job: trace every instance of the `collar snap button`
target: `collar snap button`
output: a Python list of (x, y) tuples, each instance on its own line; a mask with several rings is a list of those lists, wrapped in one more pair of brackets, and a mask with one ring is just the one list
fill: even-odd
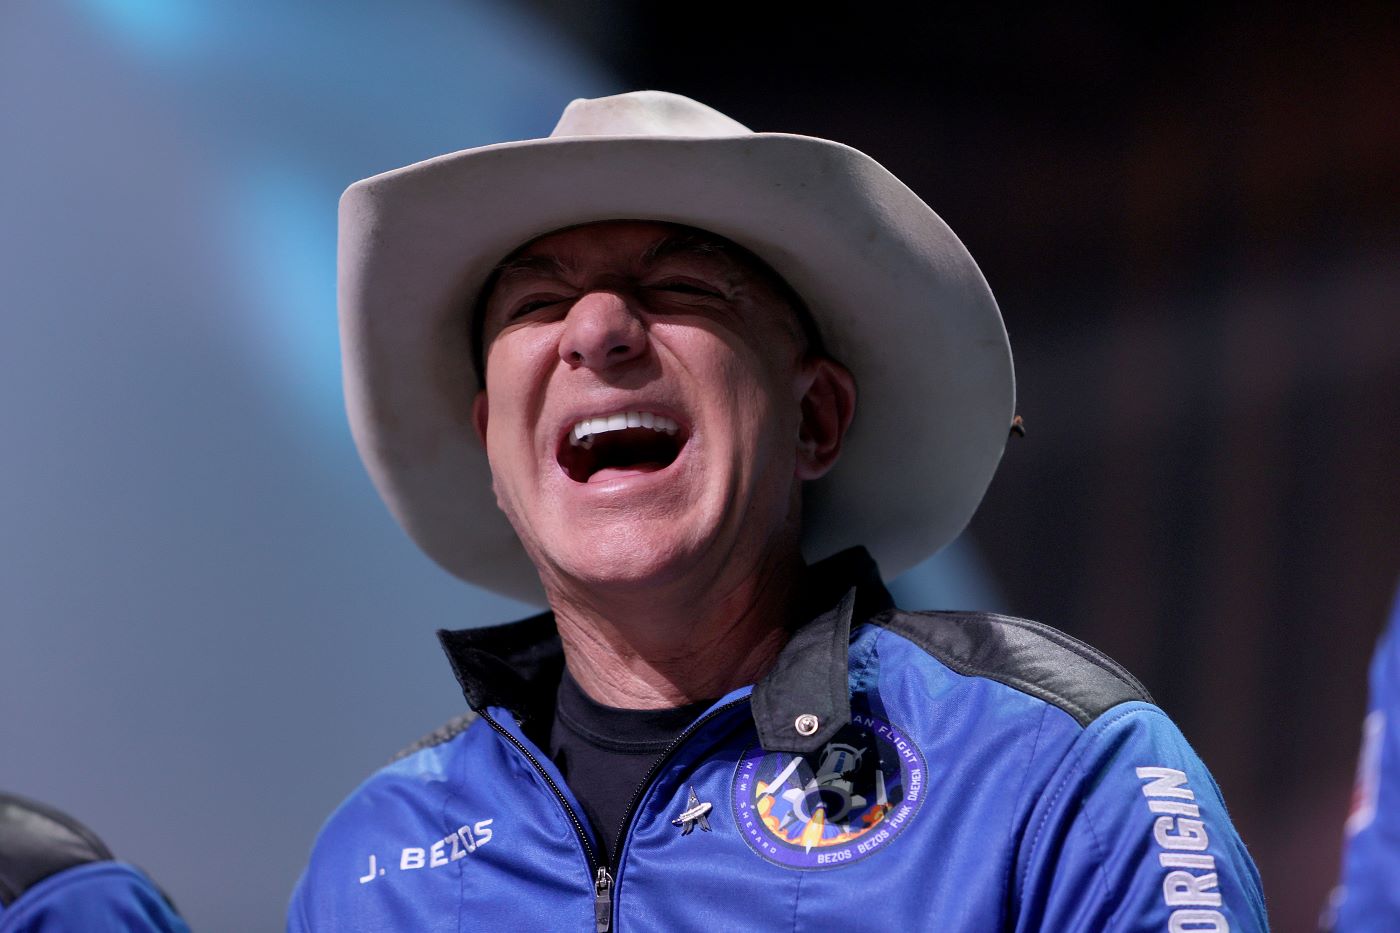
[(794, 728), (801, 736), (810, 736), (814, 734), (818, 731), (820, 724), (817, 716), (809, 713), (798, 715), (794, 722)]

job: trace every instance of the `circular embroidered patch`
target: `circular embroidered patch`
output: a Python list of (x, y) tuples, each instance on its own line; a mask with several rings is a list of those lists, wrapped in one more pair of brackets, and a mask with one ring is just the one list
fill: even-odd
[(769, 860), (791, 868), (829, 868), (859, 860), (887, 846), (913, 820), (926, 790), (926, 764), (917, 746), (897, 728), (869, 714), (856, 711), (850, 723), (813, 754), (769, 753), (757, 745), (747, 750), (737, 766), (731, 792), (737, 825), (751, 848)]

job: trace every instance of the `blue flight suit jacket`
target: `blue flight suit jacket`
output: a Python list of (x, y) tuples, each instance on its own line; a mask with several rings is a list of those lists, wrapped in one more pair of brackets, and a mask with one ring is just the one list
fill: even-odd
[(187, 926), (169, 900), (147, 875), (133, 865), (114, 860), (112, 854), (95, 834), (71, 817), (42, 803), (0, 792), (0, 933), (190, 933)]
[(1042, 624), (990, 614), (906, 612), (895, 609), (868, 552), (856, 547), (812, 566), (803, 618), (774, 667), (758, 684), (734, 690), (696, 719), (659, 760), (633, 802), (612, 863), (600, 863), (593, 828), (544, 748), (563, 659), (550, 613), (510, 625), (439, 633), (471, 710), (365, 781), (328, 819), (291, 901), (289, 931), (492, 930), (651, 931), (781, 930), (1254, 931), (1267, 928), (1260, 880), (1208, 771), (1170, 720), (1126, 671), (1095, 650)]
[(1363, 741), (1351, 811), (1346, 826), (1346, 844), (1341, 888), (1337, 894), (1335, 927), (1338, 933), (1392, 933), (1400, 928), (1400, 598), (1397, 598), (1387, 630), (1376, 649), (1370, 672), (1370, 700), (1363, 730)]

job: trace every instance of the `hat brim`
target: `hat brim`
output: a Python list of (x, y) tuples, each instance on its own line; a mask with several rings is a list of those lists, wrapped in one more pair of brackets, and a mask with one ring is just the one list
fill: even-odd
[(853, 544), (865, 544), (890, 578), (946, 546), (965, 527), (983, 496), (1004, 449), (1014, 408), (1014, 378), (1009, 344), (995, 300), (974, 260), (956, 236), (922, 200), (874, 160), (849, 146), (806, 136), (764, 133), (729, 137), (563, 137), (499, 144), (446, 155), (357, 182), (341, 197), (338, 286), (347, 411), (360, 454), (388, 507), (418, 545), (442, 567), (466, 581), (529, 603), (545, 603), (534, 567), (495, 502), (487, 458), (471, 426), (470, 409), (477, 385), (470, 347), (469, 309), (493, 266), (523, 243), (563, 227), (613, 218), (683, 223), (728, 237), (767, 261), (807, 302), (830, 353), (854, 372), (858, 387), (857, 414), (837, 466), (804, 489), (804, 554), (811, 561)]

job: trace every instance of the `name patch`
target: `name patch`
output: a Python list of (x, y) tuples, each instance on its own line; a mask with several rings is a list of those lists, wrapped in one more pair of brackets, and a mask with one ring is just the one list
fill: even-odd
[[(409, 846), (401, 848), (397, 854), (396, 867), (399, 872), (438, 868), (463, 859), (491, 841), (493, 837), (491, 825), (495, 820), (487, 818), (471, 824), (464, 824), (451, 834), (424, 846)], [(366, 874), (358, 877), (359, 884), (368, 884), (386, 875), (388, 869), (380, 863), (376, 854), (370, 853), (368, 857), (368, 870)]]

